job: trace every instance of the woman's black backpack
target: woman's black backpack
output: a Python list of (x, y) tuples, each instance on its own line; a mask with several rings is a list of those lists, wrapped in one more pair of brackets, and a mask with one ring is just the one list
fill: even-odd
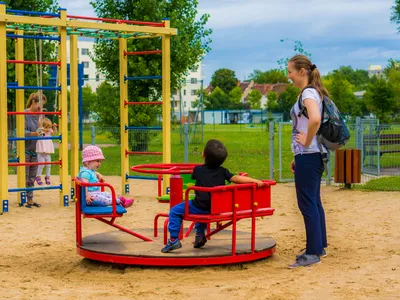
[[(339, 111), (333, 101), (328, 97), (324, 95), (322, 103), (322, 109), (321, 124), (316, 136), (317, 136), (317, 140), (320, 144), (324, 145), (327, 150), (334, 151), (345, 145), (350, 138), (350, 133)], [(305, 87), (301, 93), (300, 98), (298, 102), (298, 106), (300, 111), (298, 115), (299, 117), (303, 114), (307, 119), (308, 116), (306, 108), (302, 102), (302, 95), (303, 91), (307, 88), (311, 88), (315, 89), (316, 88), (310, 85)], [(320, 148), (320, 149), (322, 153), (322, 148)]]

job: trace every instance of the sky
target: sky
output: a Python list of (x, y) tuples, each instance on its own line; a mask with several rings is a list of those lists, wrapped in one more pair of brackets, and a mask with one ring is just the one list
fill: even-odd
[[(278, 59), (294, 56), (294, 43), (297, 39), (303, 43), (304, 50), (312, 54), (311, 59), (323, 75), (344, 65), (349, 65), (356, 69), (367, 69), (369, 65), (377, 65), (386, 66), (389, 59), (400, 59), (400, 35), (397, 30), (398, 26), (390, 21), (391, 8), (394, 4), (394, 0), (244, 0), (199, 0), (198, 12), (199, 16), (206, 13), (211, 14), (207, 27), (213, 30), (211, 46), (212, 50), (203, 58), (203, 78), (208, 85), (213, 73), (220, 68), (226, 68), (234, 70), (239, 80), (245, 80), (255, 68), (264, 71), (278, 67)], [(74, 14), (94, 16), (94, 12), (88, 0), (59, 0), (60, 6), (67, 9), (68, 14)]]

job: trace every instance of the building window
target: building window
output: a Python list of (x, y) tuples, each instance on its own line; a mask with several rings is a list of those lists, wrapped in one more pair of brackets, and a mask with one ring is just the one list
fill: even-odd
[(81, 62), (83, 63), (84, 67), (85, 68), (89, 68), (89, 63), (90, 62), (86, 61)]
[(186, 90), (183, 90), (183, 95), (186, 95)]
[(197, 84), (197, 78), (191, 78), (191, 84)]
[(87, 81), (89, 80), (89, 75), (88, 74), (84, 74), (84, 80)]
[(191, 72), (197, 72), (198, 67), (196, 66), (194, 66), (191, 70)]
[(184, 103), (184, 107), (186, 107), (186, 100)]
[(96, 81), (98, 82), (100, 79), (100, 74), (96, 74)]
[(191, 90), (191, 94), (192, 96), (197, 95), (197, 90)]
[(82, 48), (81, 50), (81, 54), (84, 55), (89, 55), (89, 49), (85, 48)]

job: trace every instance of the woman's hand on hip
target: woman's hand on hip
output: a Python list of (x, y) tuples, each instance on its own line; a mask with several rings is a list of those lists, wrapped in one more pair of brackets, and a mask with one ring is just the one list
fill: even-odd
[(295, 161), (293, 160), (290, 164), (290, 169), (293, 174), (295, 173)]

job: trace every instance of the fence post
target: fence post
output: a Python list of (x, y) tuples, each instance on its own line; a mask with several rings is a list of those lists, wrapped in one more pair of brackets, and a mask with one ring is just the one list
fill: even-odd
[[(331, 185), (331, 169), (332, 167), (331, 160), (330, 157), (327, 164), (326, 177), (326, 185), (329, 186)], [(331, 153), (327, 154), (330, 155), (332, 157)]]
[(269, 154), (270, 160), (270, 179), (273, 180), (274, 178), (274, 121), (270, 121), (269, 124), (269, 131), (270, 149), (270, 156)]
[(282, 171), (283, 167), (282, 162), (282, 122), (279, 122), (278, 125), (279, 125), (278, 130), (278, 147), (279, 165), (279, 181), (283, 181)]
[(355, 145), (356, 149), (362, 149), (361, 140), (362, 136), (361, 123), (361, 119), (360, 117), (356, 117), (356, 121), (355, 136)]
[(94, 145), (95, 145), (95, 126), (91, 126), (91, 142), (92, 140), (91, 144)]
[(184, 125), (184, 163), (188, 163), (188, 153), (189, 137), (188, 139), (189, 131), (189, 126), (187, 122), (185, 122)]

